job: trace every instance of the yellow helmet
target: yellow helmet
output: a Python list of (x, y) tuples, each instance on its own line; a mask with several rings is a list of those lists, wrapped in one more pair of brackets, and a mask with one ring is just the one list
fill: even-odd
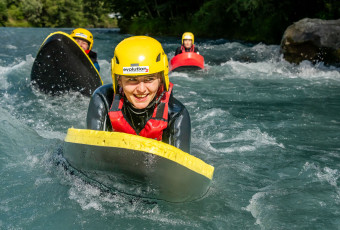
[(77, 38), (87, 41), (89, 44), (89, 50), (91, 50), (93, 45), (94, 40), (93, 37), (92, 33), (89, 31), (85, 29), (81, 28), (76, 28), (78, 29), (74, 29), (70, 35), (73, 39)]
[(112, 77), (114, 93), (118, 93), (118, 82), (117, 80), (119, 75), (128, 76), (140, 76), (144, 75), (157, 73), (161, 72), (163, 76), (164, 89), (168, 92), (169, 84), (169, 79), (168, 75), (169, 69), (167, 55), (165, 54), (161, 44), (153, 38), (146, 36), (134, 36), (125, 39), (119, 43), (116, 47), (114, 52), (114, 56), (111, 61), (112, 73)]
[(184, 39), (191, 39), (192, 40), (192, 44), (194, 44), (194, 37), (193, 33), (189, 32), (185, 32), (184, 34), (183, 32), (182, 39), (182, 45), (184, 41)]

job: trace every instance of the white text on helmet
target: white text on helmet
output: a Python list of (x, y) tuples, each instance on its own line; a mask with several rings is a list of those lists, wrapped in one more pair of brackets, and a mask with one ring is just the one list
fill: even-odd
[(82, 33), (76, 33), (75, 36), (84, 37), (82, 38), (87, 38), (87, 35), (86, 35)]

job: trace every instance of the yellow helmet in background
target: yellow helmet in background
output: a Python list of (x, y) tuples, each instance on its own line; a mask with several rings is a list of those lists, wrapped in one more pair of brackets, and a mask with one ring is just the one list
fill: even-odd
[(76, 38), (84, 40), (88, 42), (89, 44), (89, 49), (87, 50), (91, 50), (93, 45), (94, 40), (93, 37), (92, 33), (89, 31), (85, 29), (81, 28), (76, 28), (78, 29), (74, 29), (70, 35), (71, 37), (75, 39)]
[(184, 39), (191, 39), (192, 40), (192, 44), (194, 44), (194, 37), (193, 33), (189, 32), (185, 32), (184, 34), (183, 32), (182, 39), (182, 44), (183, 46)]
[(164, 90), (168, 91), (169, 85), (169, 79), (168, 75), (169, 69), (167, 56), (164, 51), (161, 44), (153, 38), (146, 36), (134, 36), (125, 39), (119, 43), (116, 47), (114, 52), (114, 56), (111, 61), (112, 73), (112, 77), (114, 93), (118, 93), (118, 76), (139, 76), (152, 74), (157, 73), (162, 73), (163, 78), (162, 81), (164, 85)]

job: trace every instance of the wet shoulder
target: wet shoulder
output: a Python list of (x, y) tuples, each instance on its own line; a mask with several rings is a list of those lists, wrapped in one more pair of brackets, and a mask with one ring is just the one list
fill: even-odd
[(109, 94), (113, 95), (113, 88), (112, 84), (106, 84), (104, 85), (103, 85), (99, 87), (95, 90), (93, 94), (102, 94), (104, 95)]
[(92, 96), (92, 98), (99, 97), (108, 104), (111, 105), (112, 101), (113, 101), (113, 97), (114, 93), (112, 84), (107, 84), (102, 86), (101, 86), (96, 89)]
[(169, 113), (169, 117), (170, 119), (174, 117), (181, 115), (179, 114), (187, 113), (187, 110), (185, 106), (171, 94), (169, 101), (168, 107)]
[(91, 50), (88, 54), (89, 57), (93, 59), (97, 59), (97, 53)]

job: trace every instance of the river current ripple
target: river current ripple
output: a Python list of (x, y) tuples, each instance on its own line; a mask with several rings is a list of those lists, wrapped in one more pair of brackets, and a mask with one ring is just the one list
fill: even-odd
[[(142, 199), (117, 192), (113, 193), (106, 192), (70, 173), (56, 163), (58, 159), (57, 150), (62, 144), (68, 127), (85, 128), (85, 121), (89, 99), (75, 92), (56, 97), (43, 94), (30, 86), (30, 72), (36, 54), (45, 37), (57, 29), (45, 28), (1, 28), (0, 69), (0, 229), (339, 229), (340, 223), (340, 124), (340, 69), (322, 64), (313, 65), (306, 61), (297, 66), (282, 60), (278, 45), (250, 44), (228, 41), (223, 39), (213, 40), (195, 39), (201, 54), (205, 57), (206, 69), (201, 71), (170, 73), (170, 81), (174, 83), (174, 95), (188, 108), (192, 122), (192, 154), (215, 167), (215, 173), (209, 192), (201, 199), (193, 202), (176, 204), (160, 201)], [(94, 50), (98, 52), (101, 75), (105, 83), (111, 83), (110, 62), (115, 47), (122, 39), (131, 35), (119, 34), (117, 30), (94, 29)], [(170, 60), (181, 38), (165, 37), (156, 37), (162, 44)], [(68, 33), (72, 29), (59, 29)]]

